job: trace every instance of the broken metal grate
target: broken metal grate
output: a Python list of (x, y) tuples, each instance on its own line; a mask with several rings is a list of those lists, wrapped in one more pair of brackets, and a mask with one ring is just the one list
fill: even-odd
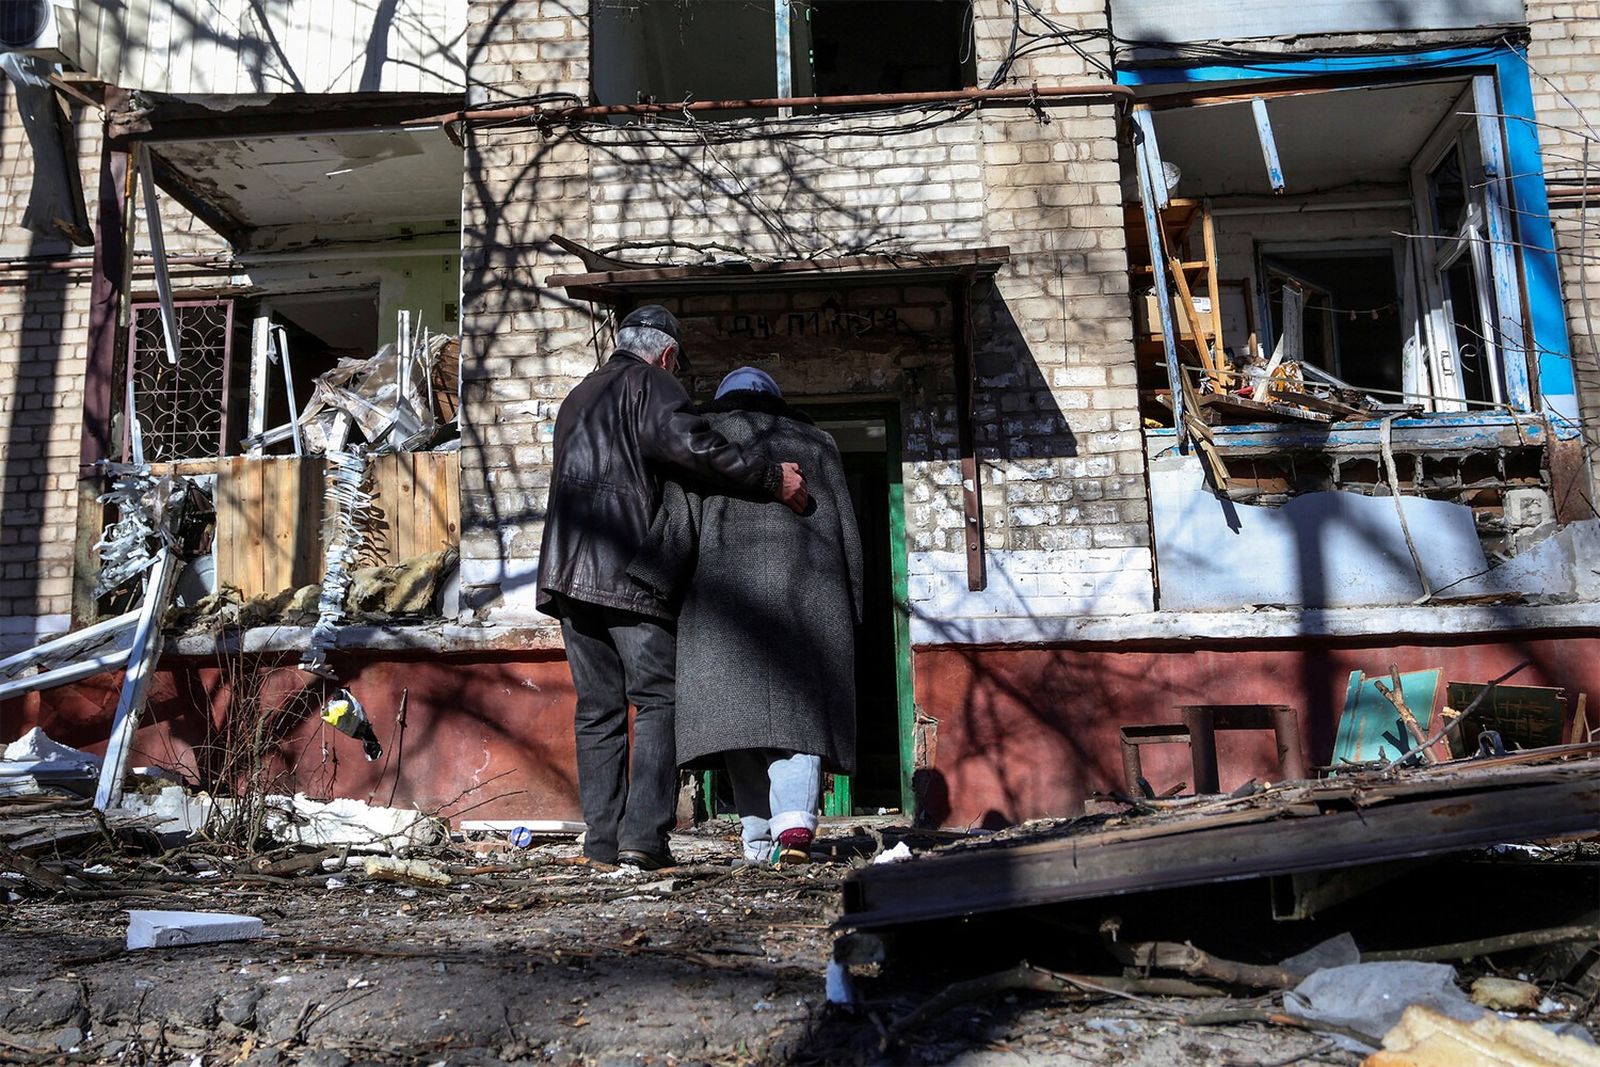
[(167, 361), (159, 304), (133, 304), (129, 333), (129, 364), (135, 413), (147, 463), (221, 456), (227, 454), (227, 413), (233, 327), (233, 303), (229, 300), (178, 302), (174, 307), (178, 330), (179, 363), (175, 366)]

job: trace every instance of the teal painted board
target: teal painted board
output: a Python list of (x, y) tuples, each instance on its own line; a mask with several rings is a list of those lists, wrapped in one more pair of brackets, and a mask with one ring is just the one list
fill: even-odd
[[(1368, 678), (1359, 670), (1352, 673), (1349, 680), (1345, 705), (1339, 723), (1332, 762), (1335, 768), (1347, 762), (1357, 763), (1392, 759), (1413, 747), (1413, 742), (1397, 710), (1377, 688), (1376, 682), (1390, 683), (1387, 675)], [(1405, 701), (1423, 730), (1427, 731), (1431, 723), (1442, 674), (1440, 669), (1400, 674)]]

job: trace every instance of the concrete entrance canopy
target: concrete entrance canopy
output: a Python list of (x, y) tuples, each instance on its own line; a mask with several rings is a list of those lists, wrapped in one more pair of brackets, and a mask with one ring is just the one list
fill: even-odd
[[(934, 250), (820, 259), (730, 263), (699, 266), (630, 267), (579, 275), (556, 275), (545, 279), (548, 286), (565, 288), (569, 296), (626, 309), (646, 300), (723, 293), (827, 287), (850, 288), (908, 284), (948, 287), (952, 314), (952, 347), (955, 365), (957, 429), (963, 496), (964, 538), (968, 591), (982, 591), (987, 585), (983, 544), (983, 512), (976, 455), (972, 407), (976, 381), (971, 293), (978, 278), (991, 279), (1011, 256), (1007, 246), (961, 250)], [(557, 242), (592, 266), (610, 265), (616, 262), (560, 238)]]
[[(933, 284), (992, 277), (1010, 258), (1010, 248), (1001, 246), (962, 250), (935, 250), (821, 259), (726, 263), (688, 266), (630, 266), (584, 274), (551, 276), (545, 280), (548, 286), (565, 289), (570, 296), (613, 306), (629, 306), (649, 297), (678, 296), (758, 289), (788, 289), (821, 285), (857, 287), (908, 283)], [(598, 257), (589, 252), (591, 263)]]

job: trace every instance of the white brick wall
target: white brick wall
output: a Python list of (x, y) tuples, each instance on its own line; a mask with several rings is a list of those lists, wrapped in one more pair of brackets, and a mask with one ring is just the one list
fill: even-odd
[[(782, 137), (783, 124), (761, 119), (685, 132), (666, 125), (480, 133), (469, 157), (465, 275), (464, 586), (468, 605), (491, 620), (522, 617), (529, 611), (555, 404), (595, 361), (590, 310), (539, 286), (547, 274), (579, 271), (578, 262), (542, 244), (551, 231), (595, 247), (631, 243), (630, 258), (693, 261), (692, 245), (782, 258), (873, 251), (1010, 246), (1011, 258), (974, 314), (983, 375), (973, 401), (988, 549), (998, 557), (994, 598), (947, 601), (945, 609), (990, 614), (1018, 601), (1003, 581), (1033, 565), (1065, 567), (1060, 590), (1035, 593), (1046, 610), (1123, 612), (1151, 602), (1147, 506), (1132, 359), (1114, 108), (1099, 105), (1052, 108), (1048, 124), (1021, 109), (844, 116), (805, 125), (806, 137)], [(949, 305), (945, 291), (908, 289), (694, 297), (681, 303), (703, 388), (731, 361), (756, 363), (773, 372), (791, 396), (888, 399), (901, 407), (908, 546), (916, 553), (956, 553), (964, 543)], [(587, 90), (587, 23), (581, 5), (505, 5), (474, 2), (471, 76), (482, 96)], [(779, 326), (820, 297), (843, 300), (854, 315), (890, 305), (895, 324), (859, 341), (785, 336)], [(1083, 82), (1104, 77), (1069, 48), (1023, 56), (1011, 71), (1013, 85)], [(1003, 0), (982, 0), (976, 10), (979, 81), (985, 84), (1010, 44), (1012, 7)], [(1053, 0), (1040, 6), (1057, 24), (1102, 27), (1103, 8), (1091, 0)], [(1100, 552), (1143, 562), (1087, 583), (1074, 577), (1072, 554)], [(759, 319), (773, 330), (733, 334), (728, 324)], [(544, 56), (531, 41), (562, 43), (559, 55)]]
[(1030, 620), (1038, 623), (1042, 634), (1053, 629), (1048, 620), (1055, 617), (1106, 617), (1148, 613), (1154, 609), (1150, 553), (1141, 547), (1116, 549), (1011, 550), (986, 553), (988, 587), (979, 593), (968, 590), (965, 553), (953, 552), (911, 552), (907, 560), (912, 644), (936, 644), (962, 641), (972, 620), (1009, 620), (1011, 633), (1021, 632)]
[[(1530, 74), (1540, 126), (1539, 134), (1546, 178), (1600, 186), (1600, 144), (1595, 141), (1600, 120), (1600, 3), (1526, 0), (1531, 41), (1528, 49)], [(1552, 210), (1585, 438), (1592, 458), (1600, 448), (1600, 344), (1591, 327), (1600, 321), (1600, 262), (1592, 256), (1600, 213), (1600, 198), (1584, 213), (1573, 205)], [(1600, 471), (1596, 471), (1596, 488), (1600, 491)]]

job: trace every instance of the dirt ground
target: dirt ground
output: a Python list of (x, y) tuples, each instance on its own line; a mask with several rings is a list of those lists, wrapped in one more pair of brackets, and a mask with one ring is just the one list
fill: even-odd
[[(605, 871), (580, 865), (572, 844), (548, 844), (523, 852), (451, 857), (452, 885), (428, 889), (369, 879), (359, 867), (282, 877), (204, 871), (205, 861), (115, 858), (86, 872), (96, 879), (95, 899), (23, 896), (0, 908), (0, 1063), (339, 1065), (348, 1063), (629, 1065), (878, 1063), (1206, 1065), (1351, 1064), (1360, 1060), (1317, 1035), (1258, 1023), (1187, 1028), (1183, 1013), (1242, 1003), (1105, 996), (1071, 1001), (1035, 993), (1008, 994), (957, 1006), (886, 1041), (888, 1032), (959, 974), (959, 958), (946, 973), (857, 979), (857, 1006), (828, 1005), (823, 984), (845, 863), (819, 863), (784, 869), (731, 868), (733, 825), (716, 823), (672, 842), (682, 866), (667, 872)], [(128, 952), (124, 947), (127, 908), (236, 911), (266, 920), (265, 940)]]

